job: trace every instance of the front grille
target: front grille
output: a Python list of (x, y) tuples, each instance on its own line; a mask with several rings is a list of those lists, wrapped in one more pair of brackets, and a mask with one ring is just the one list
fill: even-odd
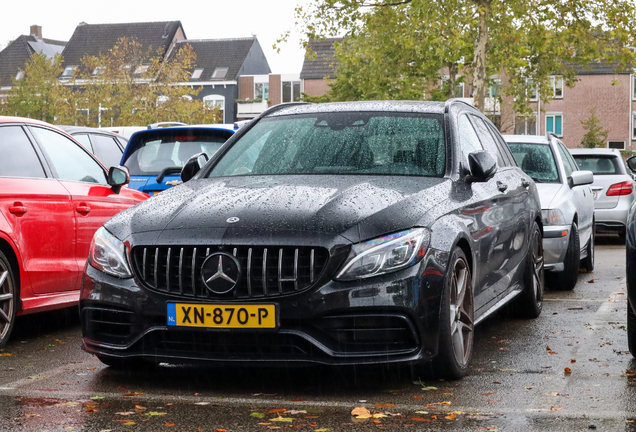
[[(324, 248), (298, 247), (273, 247), (191, 246), (137, 246), (132, 249), (133, 268), (136, 276), (148, 288), (157, 292), (199, 299), (219, 298), (223, 299), (260, 298), (284, 295), (305, 290), (318, 280), (329, 258), (329, 252)], [(242, 276), (236, 287), (229, 294), (217, 294), (207, 290), (201, 275), (201, 266), (208, 255), (218, 252), (226, 252), (236, 257), (241, 266)]]

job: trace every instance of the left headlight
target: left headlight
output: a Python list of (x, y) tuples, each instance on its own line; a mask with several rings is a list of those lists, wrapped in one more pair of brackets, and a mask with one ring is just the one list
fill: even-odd
[(335, 278), (337, 280), (351, 280), (367, 278), (403, 269), (418, 263), (425, 256), (430, 240), (430, 232), (424, 228), (416, 228), (400, 232), (353, 245), (345, 266)]
[(560, 209), (557, 208), (553, 209), (548, 209), (542, 210), (542, 217), (544, 225), (567, 225), (565, 217)]
[(128, 278), (132, 277), (126, 256), (126, 248), (124, 243), (108, 232), (105, 228), (101, 227), (95, 233), (90, 246), (89, 253), (90, 264), (95, 268), (105, 273), (121, 278)]

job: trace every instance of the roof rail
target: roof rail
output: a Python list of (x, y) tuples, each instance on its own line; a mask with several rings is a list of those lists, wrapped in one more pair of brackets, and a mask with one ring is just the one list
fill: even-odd
[(554, 132), (548, 131), (546, 133), (546, 138), (549, 140), (551, 136), (552, 136), (557, 139), (559, 139), (559, 138)]
[(476, 107), (468, 103), (460, 98), (450, 98), (445, 102), (444, 107), (444, 113), (449, 113), (451, 105), (454, 103), (461, 103), (473, 109), (474, 110), (479, 111)]

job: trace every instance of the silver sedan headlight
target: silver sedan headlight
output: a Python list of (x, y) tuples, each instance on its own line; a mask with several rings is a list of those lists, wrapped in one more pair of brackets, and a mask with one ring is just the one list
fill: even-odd
[(337, 280), (351, 280), (367, 278), (403, 269), (416, 264), (425, 256), (430, 240), (430, 231), (424, 228), (416, 228), (400, 232), (353, 245), (345, 266), (335, 278)]
[(126, 255), (126, 247), (124, 243), (108, 232), (105, 228), (101, 227), (95, 233), (89, 249), (89, 262), (94, 268), (110, 275), (122, 278), (130, 278), (132, 275)]
[(543, 224), (547, 226), (548, 225), (567, 225), (564, 215), (560, 209), (548, 209), (546, 210), (542, 210), (542, 216)]

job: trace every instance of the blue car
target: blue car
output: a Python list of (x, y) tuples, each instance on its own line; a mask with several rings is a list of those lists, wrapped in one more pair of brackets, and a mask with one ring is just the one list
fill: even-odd
[(130, 175), (130, 187), (144, 192), (153, 195), (181, 183), (180, 173), (183, 166), (191, 156), (202, 152), (211, 157), (234, 132), (239, 127), (234, 125), (194, 126), (185, 125), (176, 127), (151, 128), (136, 132), (131, 136), (125, 149), (120, 164), (128, 168)]

